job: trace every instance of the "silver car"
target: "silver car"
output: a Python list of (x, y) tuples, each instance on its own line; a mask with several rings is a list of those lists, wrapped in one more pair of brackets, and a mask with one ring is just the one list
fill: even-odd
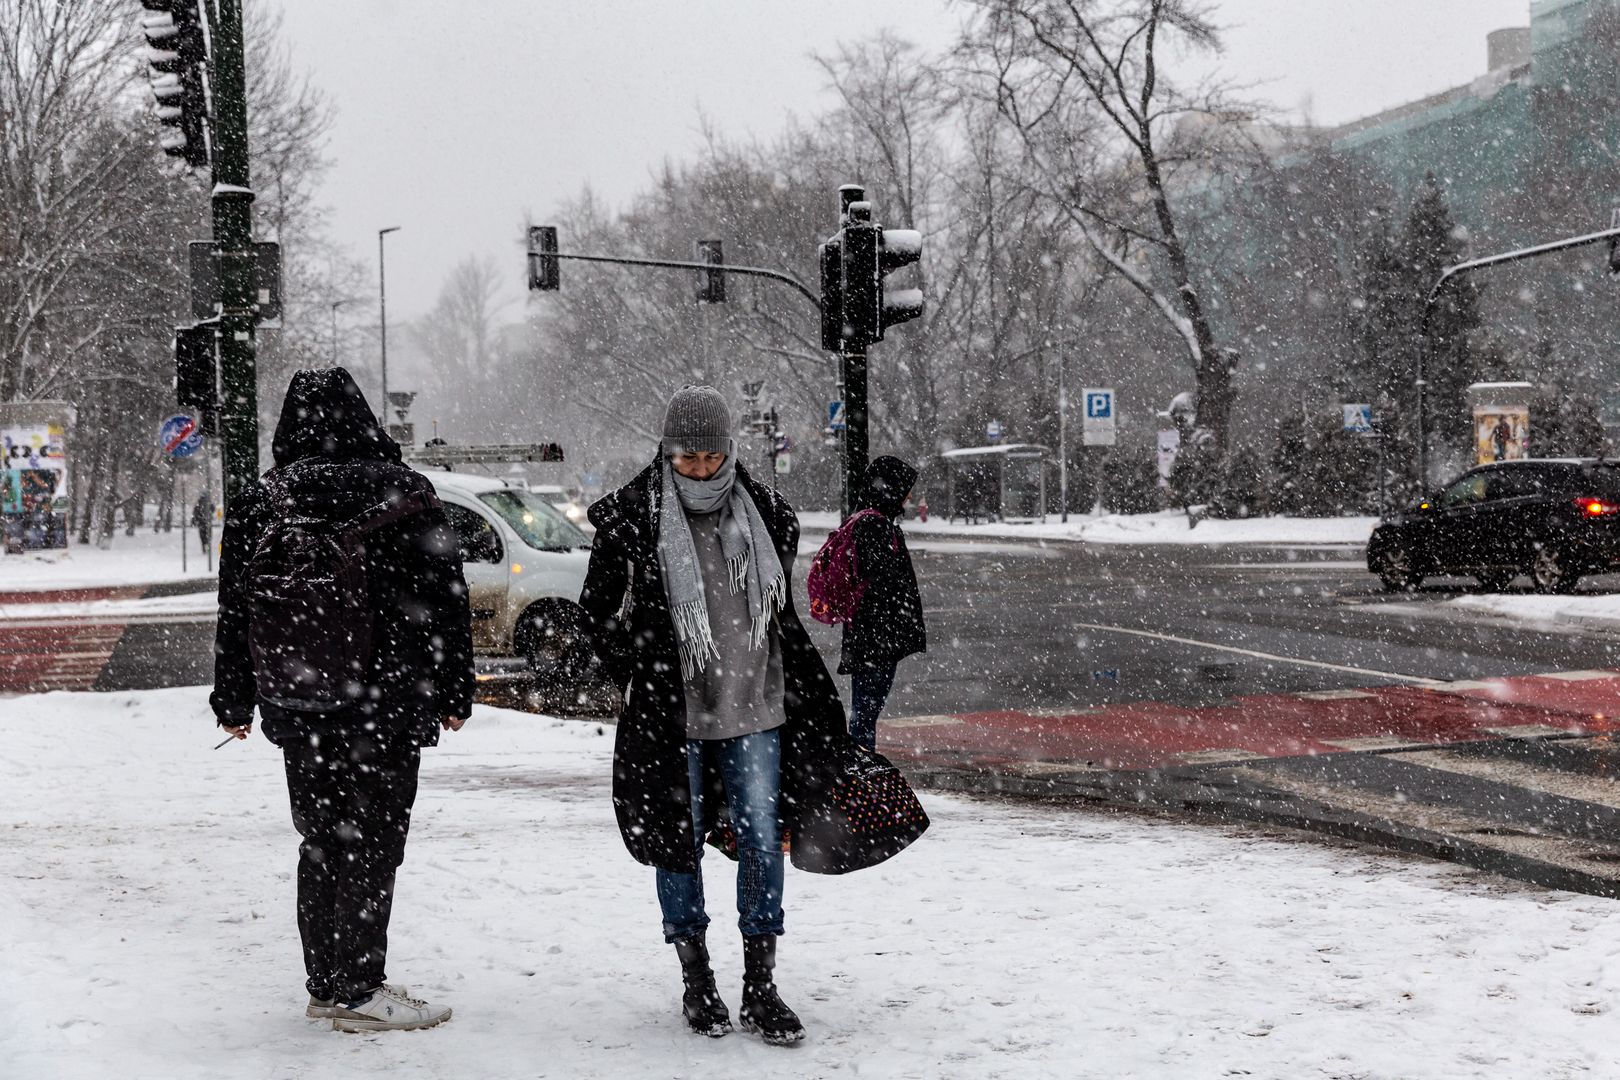
[(466, 581), (469, 588), (474, 644), (480, 681), (532, 678), (537, 690), (560, 690), (583, 673), (582, 612), (578, 604), (589, 558), (590, 540), (551, 503), (535, 493), (483, 475), (429, 471), (424, 474), (432, 482), (459, 537)]

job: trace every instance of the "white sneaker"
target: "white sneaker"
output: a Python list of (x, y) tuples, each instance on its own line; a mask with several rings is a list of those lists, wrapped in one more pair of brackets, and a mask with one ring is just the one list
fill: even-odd
[[(306, 1008), (306, 1017), (313, 1019), (329, 1019), (335, 1017), (340, 1010), (336, 999), (321, 999), (312, 995)], [(384, 984), (383, 989), (401, 997), (410, 998), (409, 990), (405, 986), (393, 984)]]
[(332, 1018), (333, 1030), (354, 1033), (390, 1030), (408, 1030), (432, 1027), (450, 1018), (452, 1011), (449, 1007), (433, 1005), (421, 1000), (407, 997), (394, 992), (387, 985), (375, 991), (369, 1000), (351, 1009), (339, 1004), (335, 1006)]

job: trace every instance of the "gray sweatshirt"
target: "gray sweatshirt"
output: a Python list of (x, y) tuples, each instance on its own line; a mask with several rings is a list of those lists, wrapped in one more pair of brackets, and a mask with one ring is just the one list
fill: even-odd
[(783, 666), (780, 633), (773, 617), (764, 648), (750, 648), (751, 617), (746, 590), (731, 591), (719, 534), (719, 514), (687, 515), (703, 582), (705, 602), (718, 657), (710, 656), (704, 668), (685, 683), (688, 739), (719, 740), (773, 729), (785, 723)]

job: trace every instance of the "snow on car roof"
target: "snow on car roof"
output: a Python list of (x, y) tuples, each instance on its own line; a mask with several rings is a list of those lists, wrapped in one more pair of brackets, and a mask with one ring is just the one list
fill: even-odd
[(424, 470), (423, 474), (434, 484), (435, 488), (445, 487), (461, 493), (473, 495), (493, 491), (509, 489), (511, 485), (502, 480), (484, 475), (441, 471), (437, 470)]

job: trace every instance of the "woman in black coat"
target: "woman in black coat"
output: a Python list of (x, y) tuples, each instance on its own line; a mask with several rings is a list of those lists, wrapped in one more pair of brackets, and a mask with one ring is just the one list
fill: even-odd
[(869, 463), (856, 511), (877, 511), (860, 517), (855, 524), (856, 567), (867, 587), (853, 619), (845, 624), (839, 673), (851, 675), (850, 735), (855, 742), (875, 751), (877, 719), (891, 690), (900, 659), (926, 650), (926, 632), (916, 576), (898, 520), (918, 475), (917, 470), (896, 457), (882, 456)]
[[(798, 828), (836, 777), (840, 754), (850, 751), (836, 685), (798, 618), (788, 586), (799, 539), (798, 519), (785, 500), (736, 464), (725, 401), (710, 387), (687, 387), (675, 395), (666, 416), (664, 441), (654, 462), (628, 484), (594, 504), (588, 514), (597, 531), (581, 600), (597, 656), (626, 697), (616, 733), (612, 798), (624, 843), (634, 858), (657, 869), (666, 940), (676, 946), (687, 988), (682, 1008), (693, 1029), (715, 1037), (730, 1030), (729, 1016), (715, 989), (706, 948), (700, 861), (705, 833), (724, 797), (739, 836), (738, 902), (746, 965), (741, 1023), (776, 1043), (801, 1039), (803, 1026), (777, 995), (771, 976), (781, 921), (782, 830), (793, 831), (792, 861), (802, 869), (835, 873), (882, 859), (827, 843), (825, 829)], [(738, 718), (737, 697), (717, 702), (695, 689), (751, 663), (770, 690), (743, 703), (762, 714), (757, 723)], [(747, 590), (750, 607), (766, 603), (752, 640), (717, 613), (734, 610), (743, 580), (756, 571), (766, 587)], [(771, 773), (768, 822), (760, 820), (747, 774)], [(701, 567), (723, 541), (735, 555), (728, 574)], [(738, 754), (764, 746), (770, 752), (737, 768)], [(705, 513), (705, 492), (720, 509)]]

